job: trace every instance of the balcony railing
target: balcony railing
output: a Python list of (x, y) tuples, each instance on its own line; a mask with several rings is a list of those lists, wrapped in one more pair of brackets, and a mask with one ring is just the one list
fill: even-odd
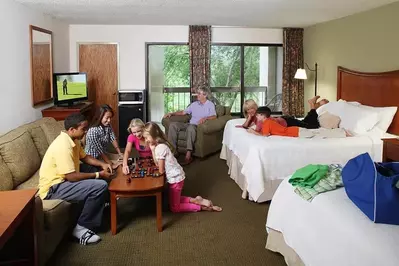
[[(165, 112), (173, 112), (185, 109), (190, 103), (190, 95), (189, 88), (164, 88), (164, 104)], [(240, 87), (212, 87), (211, 90), (215, 98), (219, 100), (220, 104), (232, 107), (231, 112), (234, 113), (241, 113), (241, 96)], [(265, 86), (263, 87), (246, 87), (245, 90), (244, 100), (251, 99), (255, 100), (259, 106), (266, 105), (270, 100), (267, 96), (267, 87)]]

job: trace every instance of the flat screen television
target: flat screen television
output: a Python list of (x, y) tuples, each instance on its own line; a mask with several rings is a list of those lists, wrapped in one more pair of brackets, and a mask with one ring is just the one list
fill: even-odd
[(78, 72), (74, 73), (55, 73), (53, 76), (53, 87), (54, 105), (65, 105), (72, 106), (75, 102), (83, 101), (88, 99), (87, 78), (87, 73)]

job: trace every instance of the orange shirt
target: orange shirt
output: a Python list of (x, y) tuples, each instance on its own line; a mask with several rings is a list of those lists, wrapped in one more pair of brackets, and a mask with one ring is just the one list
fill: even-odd
[(299, 135), (299, 127), (284, 127), (275, 121), (271, 119), (267, 119), (263, 122), (262, 127), (262, 135), (266, 136), (271, 135), (287, 136), (292, 137), (298, 137)]

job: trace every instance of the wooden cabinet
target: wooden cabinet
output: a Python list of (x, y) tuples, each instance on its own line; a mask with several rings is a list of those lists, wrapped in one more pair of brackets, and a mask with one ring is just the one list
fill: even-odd
[(397, 139), (383, 139), (383, 162), (396, 161), (398, 161), (399, 163), (399, 140)]
[(79, 103), (75, 105), (71, 106), (59, 107), (61, 106), (53, 106), (42, 110), (42, 116), (45, 117), (52, 117), (58, 121), (63, 120), (68, 116), (74, 113), (80, 113), (86, 116), (90, 122), (92, 118), (94, 113), (93, 106), (93, 102), (82, 102), (84, 103)]

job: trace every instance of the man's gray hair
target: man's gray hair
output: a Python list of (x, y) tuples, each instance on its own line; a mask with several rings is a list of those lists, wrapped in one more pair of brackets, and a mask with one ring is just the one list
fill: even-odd
[(208, 89), (204, 86), (199, 86), (197, 90), (197, 92), (201, 92), (205, 94), (207, 97), (209, 94)]

